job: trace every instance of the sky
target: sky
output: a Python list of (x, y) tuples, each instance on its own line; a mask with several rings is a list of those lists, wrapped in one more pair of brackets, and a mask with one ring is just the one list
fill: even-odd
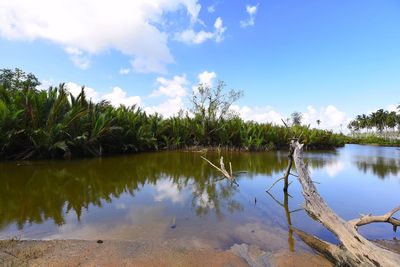
[(246, 120), (278, 123), (295, 111), (303, 112), (303, 122), (315, 127), (317, 119), (321, 121), (320, 127), (337, 131), (345, 129), (348, 122), (358, 114), (371, 112), (379, 108), (393, 110), (400, 102), (400, 1), (396, 0), (257, 0), (212, 0), (208, 1), (188, 0), (115, 0), (111, 1), (91, 0), (0, 0), (0, 68), (19, 68), (35, 74), (42, 83), (42, 88), (65, 82), (72, 93), (77, 93), (82, 85), (86, 86), (87, 94), (95, 101), (106, 99), (116, 106), (137, 104), (149, 113), (158, 112), (167, 117), (190, 107), (189, 97), (200, 82), (214, 87), (219, 79), (224, 81), (229, 89), (243, 90), (244, 95), (232, 108)]

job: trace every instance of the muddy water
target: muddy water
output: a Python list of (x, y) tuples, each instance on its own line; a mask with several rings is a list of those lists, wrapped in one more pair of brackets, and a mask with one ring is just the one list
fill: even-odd
[[(282, 193), (282, 184), (277, 184), (269, 195), (265, 191), (275, 179), (280, 178), (287, 164), (286, 152), (256, 153), (241, 153), (235, 152), (223, 153), (226, 162), (231, 161), (239, 186), (234, 185), (224, 179), (199, 157), (203, 153), (189, 152), (159, 152), (106, 158), (63, 161), (0, 162), (0, 239), (14, 238), (31, 239), (85, 239), (90, 240), (105, 239), (144, 241), (153, 244), (175, 244), (188, 247), (226, 250), (235, 244), (256, 245), (263, 250), (274, 253), (311, 251), (288, 228), (289, 224), (332, 242), (336, 241), (334, 237), (316, 222), (309, 218), (303, 210), (298, 210), (303, 202), (298, 182), (292, 177), (293, 182), (289, 189), (290, 197)], [(400, 149), (352, 145), (347, 146), (333, 151), (307, 153), (306, 158), (313, 177), (321, 194), (332, 208), (345, 219), (352, 219), (363, 213), (383, 214), (400, 203)], [(361, 228), (362, 235), (372, 239), (393, 239), (395, 235), (389, 225), (377, 224)], [(218, 162), (219, 154), (210, 152), (205, 155), (214, 162)]]

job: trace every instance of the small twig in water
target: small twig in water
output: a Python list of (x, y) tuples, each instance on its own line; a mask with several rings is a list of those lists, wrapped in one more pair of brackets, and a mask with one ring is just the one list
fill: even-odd
[(275, 185), (275, 183), (276, 185), (279, 181), (284, 179), (284, 177), (278, 179), (269, 187), (270, 188), (265, 191), (269, 192)]

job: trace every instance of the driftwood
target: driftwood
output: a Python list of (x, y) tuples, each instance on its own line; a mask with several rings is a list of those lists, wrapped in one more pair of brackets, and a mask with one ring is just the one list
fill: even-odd
[(220, 162), (220, 167), (218, 167), (215, 165), (210, 161), (206, 158), (202, 156), (200, 157), (207, 162), (213, 167), (223, 174), (223, 176), (233, 183), (237, 185), (238, 185), (232, 171), (232, 165), (229, 161), (230, 171), (229, 173), (225, 168), (224, 161), (223, 162), (223, 158), (221, 155)]
[(371, 214), (367, 215), (362, 215), (359, 219), (355, 219), (348, 222), (352, 225), (357, 229), (360, 226), (378, 222), (384, 222), (392, 224), (393, 228), (393, 231), (397, 232), (396, 231), (398, 226), (400, 226), (400, 220), (393, 217), (393, 215), (399, 211), (400, 211), (400, 207), (397, 207), (385, 214), (380, 216), (375, 216)]
[(293, 158), (298, 174), (298, 179), (302, 187), (305, 200), (305, 209), (311, 217), (320, 222), (338, 238), (341, 243), (339, 246), (334, 245), (297, 229), (293, 229), (303, 241), (316, 250), (324, 255), (337, 266), (400, 266), (400, 254), (398, 254), (383, 248), (369, 241), (357, 232), (357, 227), (363, 225), (374, 222), (385, 222), (390, 223), (396, 228), (399, 224), (399, 220), (392, 217), (394, 213), (400, 210), (400, 207), (393, 210), (382, 216), (376, 216), (368, 215), (349, 222), (345, 221), (332, 211), (319, 194), (311, 178), (303, 159), (303, 145), (296, 141), (292, 141), (291, 146), (294, 149)]

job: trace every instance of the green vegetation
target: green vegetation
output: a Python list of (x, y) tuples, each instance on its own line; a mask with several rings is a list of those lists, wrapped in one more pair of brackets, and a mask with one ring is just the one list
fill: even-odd
[(216, 88), (210, 88), (206, 86), (199, 86), (198, 91), (192, 95), (193, 108), (191, 113), (182, 111), (175, 117), (163, 118), (158, 114), (148, 114), (136, 106), (128, 107), (122, 106), (115, 108), (105, 101), (94, 103), (86, 98), (84, 87), (78, 96), (74, 96), (67, 91), (64, 84), (44, 90), (37, 89), (39, 82), (34, 75), (25, 73), (18, 69), (14, 71), (5, 69), (0, 71), (0, 159), (62, 158), (94, 156), (166, 149), (178, 149), (194, 147), (219, 147), (249, 150), (272, 150), (285, 148), (292, 136), (300, 136), (308, 148), (329, 149), (344, 145), (345, 136), (334, 134), (329, 131), (313, 129), (301, 125), (297, 121), (288, 127), (244, 121), (230, 111), (229, 106), (241, 96), (241, 92), (232, 90), (224, 94), (225, 83), (220, 82)]
[(389, 111), (382, 109), (380, 109), (368, 115), (365, 114), (359, 115), (353, 120), (349, 123), (348, 127), (352, 133), (352, 138), (348, 141), (352, 143), (363, 144), (372, 144), (390, 146), (400, 146), (400, 105), (398, 106), (399, 114), (394, 111)]
[(362, 135), (359, 135), (349, 138), (347, 142), (345, 143), (360, 144), (378, 145), (383, 146), (400, 146), (400, 139), (382, 137), (374, 134), (366, 134)]

